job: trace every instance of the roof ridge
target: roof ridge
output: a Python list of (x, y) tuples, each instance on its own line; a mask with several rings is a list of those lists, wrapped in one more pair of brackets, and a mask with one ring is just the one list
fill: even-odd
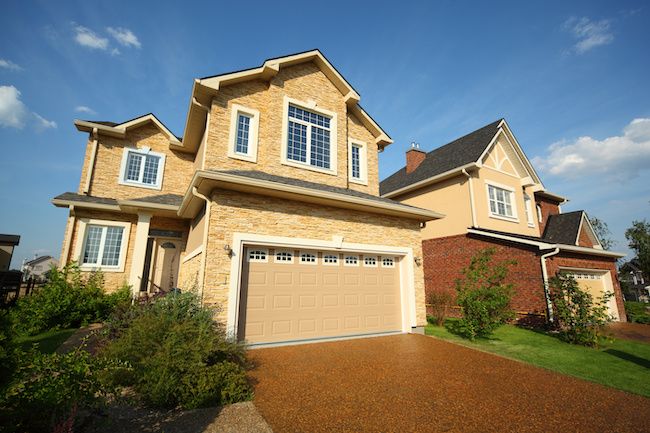
[(432, 151), (427, 152), (427, 156), (428, 155), (433, 152), (441, 149), (452, 144), (480, 131), (488, 127), (501, 122), (505, 118), (501, 118), (497, 120), (492, 122), (491, 122), (468, 133), (444, 144), (443, 145), (431, 150)]

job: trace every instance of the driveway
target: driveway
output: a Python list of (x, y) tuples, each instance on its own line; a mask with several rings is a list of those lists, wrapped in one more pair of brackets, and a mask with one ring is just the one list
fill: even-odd
[(276, 433), (285, 432), (381, 431), (418, 432), (559, 431), (601, 432), (650, 431), (650, 400), (634, 395), (421, 335), (395, 335), (391, 336), (253, 350), (249, 354), (257, 366), (251, 374), (256, 383), (254, 404)]

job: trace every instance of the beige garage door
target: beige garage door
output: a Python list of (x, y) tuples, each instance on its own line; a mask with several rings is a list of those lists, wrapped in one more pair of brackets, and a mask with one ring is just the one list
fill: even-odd
[(401, 331), (401, 312), (398, 264), (398, 258), (393, 256), (369, 255), (309, 250), (279, 249), (250, 247), (245, 250), (239, 318), (239, 338), (253, 344), (397, 331)]
[[(590, 293), (593, 299), (596, 300), (602, 297), (605, 291), (612, 292), (611, 285), (611, 277), (607, 271), (567, 271), (569, 270), (561, 272), (564, 274), (573, 276), (580, 288)], [(609, 312), (617, 321), (619, 317), (615, 299), (612, 296), (608, 302)]]

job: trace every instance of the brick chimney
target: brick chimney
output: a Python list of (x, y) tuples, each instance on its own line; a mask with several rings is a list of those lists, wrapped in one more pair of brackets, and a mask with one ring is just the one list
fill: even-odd
[(425, 158), (427, 153), (421, 150), (418, 143), (413, 142), (410, 149), (406, 153), (406, 172), (409, 173), (415, 171)]

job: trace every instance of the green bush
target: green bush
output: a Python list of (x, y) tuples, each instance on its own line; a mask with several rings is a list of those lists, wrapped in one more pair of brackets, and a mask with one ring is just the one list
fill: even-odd
[(0, 310), (0, 389), (8, 382), (13, 372), (15, 364), (15, 347), (13, 325), (10, 314), (5, 310)]
[(227, 338), (223, 326), (213, 320), (213, 311), (201, 305), (199, 300), (193, 293), (171, 294), (148, 303), (135, 305), (127, 309), (117, 309), (114, 315), (107, 322), (106, 335), (107, 341), (102, 351), (103, 356), (123, 360), (133, 367), (129, 370), (114, 371), (110, 380), (115, 385), (132, 386), (146, 404), (156, 407), (172, 408), (178, 406), (186, 409), (237, 402), (251, 398), (251, 389), (246, 379), (245, 369), (246, 361), (243, 347)]
[(650, 324), (650, 304), (641, 302), (626, 301), (625, 304), (625, 308), (628, 320), (628, 321), (638, 323), (646, 324)]
[(108, 387), (100, 379), (108, 370), (119, 367), (117, 362), (94, 358), (81, 347), (66, 354), (43, 354), (33, 349), (27, 352), (17, 352), (16, 368), (11, 381), (2, 391), (0, 398), (0, 423), (7, 431), (24, 432), (35, 432), (50, 431), (57, 426), (67, 423), (73, 423), (79, 409), (95, 408), (103, 403), (104, 398), (115, 393), (115, 388)]
[(590, 293), (580, 288), (574, 277), (558, 275), (550, 280), (551, 296), (554, 308), (554, 319), (561, 339), (569, 343), (593, 347), (597, 346), (603, 327), (611, 320), (607, 303), (614, 294), (606, 293), (602, 298), (594, 299)]
[(462, 273), (464, 277), (456, 281), (457, 303), (460, 307), (462, 316), (458, 321), (450, 322), (450, 331), (472, 340), (478, 337), (488, 337), (500, 326), (514, 318), (514, 313), (510, 307), (510, 302), (512, 294), (512, 285), (504, 283), (508, 270), (508, 266), (514, 264), (514, 261), (505, 261), (495, 265), (491, 264), (494, 249), (490, 248), (481, 251), (472, 257), (469, 266), (463, 269)]
[(110, 295), (105, 294), (103, 286), (104, 282), (103, 275), (99, 272), (91, 273), (85, 278), (75, 264), (70, 264), (60, 270), (52, 269), (49, 280), (44, 287), (29, 296), (19, 299), (12, 311), (15, 318), (15, 325), (18, 332), (33, 335), (52, 329), (61, 329), (81, 326), (105, 319), (118, 304), (126, 302), (131, 297), (127, 286)]
[(427, 300), (432, 311), (432, 315), (427, 317), (429, 322), (438, 326), (442, 326), (444, 324), (453, 300), (451, 293), (444, 291), (434, 291), (430, 293)]

